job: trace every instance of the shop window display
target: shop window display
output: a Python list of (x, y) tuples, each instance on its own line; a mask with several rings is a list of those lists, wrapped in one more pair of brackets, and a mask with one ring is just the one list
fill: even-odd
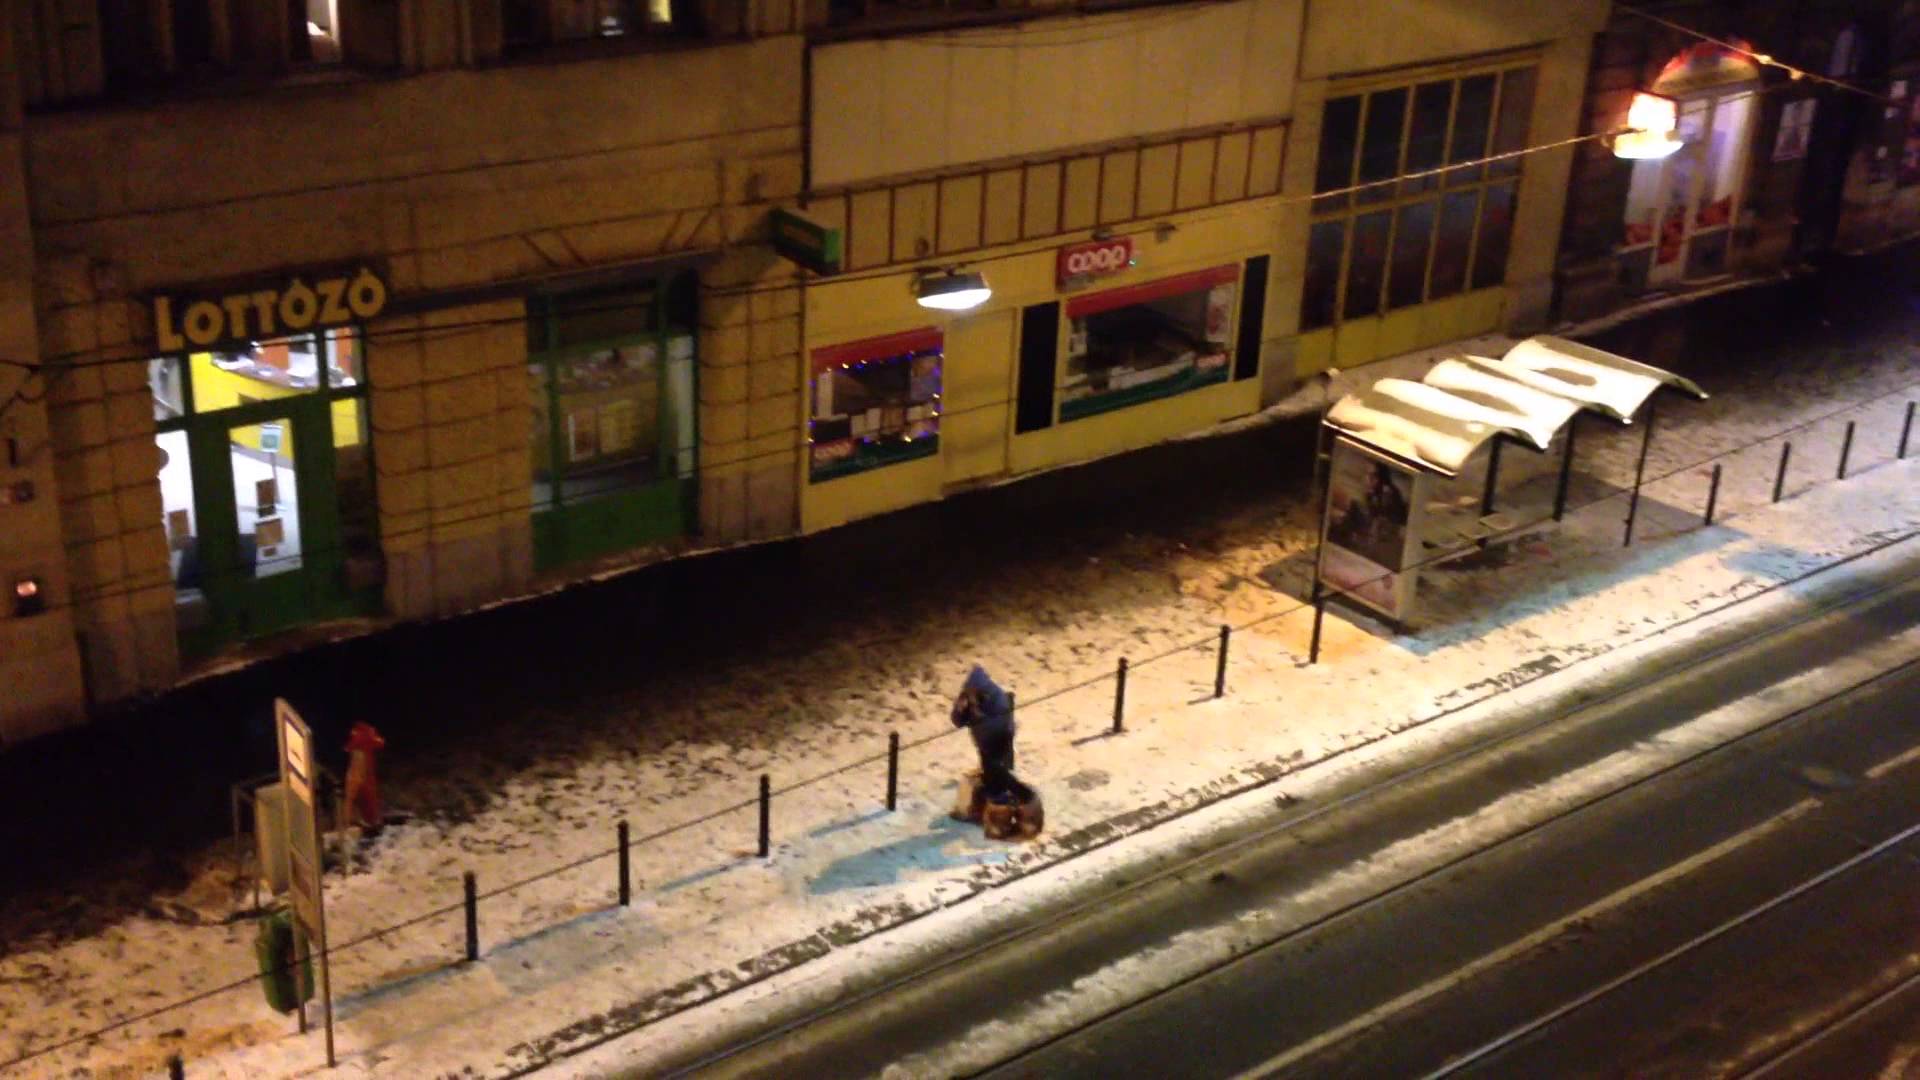
[(937, 453), (941, 405), (942, 346), (937, 332), (923, 331), (873, 343), (820, 350), (815, 354), (809, 434), (810, 481), (819, 482)]
[[(1060, 394), (1060, 416), (1064, 422), (1227, 380), (1237, 282), (1237, 267), (1222, 267), (1171, 282), (1088, 297), (1068, 305), (1069, 323), (1067, 349)], [(1155, 295), (1161, 289), (1178, 290)]]
[(691, 393), (667, 396), (668, 370), (691, 366), (694, 342), (689, 335), (659, 336), (537, 361), (529, 365), (536, 437), (532, 442), (535, 504), (541, 506), (646, 486), (679, 471), (667, 462), (674, 431), (692, 432)]

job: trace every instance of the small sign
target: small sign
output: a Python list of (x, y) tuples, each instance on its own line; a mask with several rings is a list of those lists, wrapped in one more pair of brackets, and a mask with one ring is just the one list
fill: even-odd
[(804, 268), (823, 275), (837, 274), (843, 269), (844, 249), (842, 230), (821, 224), (795, 211), (777, 208), (771, 212), (769, 223), (772, 245), (778, 253)]
[(1096, 278), (1109, 276), (1135, 265), (1135, 249), (1132, 237), (1118, 237), (1067, 246), (1058, 250), (1056, 278), (1058, 286), (1063, 288), (1080, 285)]
[(282, 449), (284, 432), (282, 425), (275, 423), (264, 423), (259, 426), (259, 443), (262, 451), (270, 454), (277, 453)]
[[(274, 705), (280, 752), (280, 774), (284, 792), (286, 879), (289, 884), (289, 898), (296, 925), (296, 950), (303, 960), (318, 951), (329, 1066), (334, 1063), (333, 1022), (322, 875), (323, 863), (313, 780), (312, 731), (287, 701), (275, 698)], [(303, 1010), (301, 1029), (305, 1030), (305, 1014)]]

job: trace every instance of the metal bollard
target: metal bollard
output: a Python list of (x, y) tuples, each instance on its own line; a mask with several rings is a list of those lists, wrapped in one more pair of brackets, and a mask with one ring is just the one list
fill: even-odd
[(1772, 502), (1777, 503), (1782, 497), (1787, 472), (1790, 461), (1792, 445), (1790, 441), (1784, 443), (1772, 496)]
[(770, 806), (771, 794), (770, 777), (765, 773), (760, 778), (759, 821), (758, 856), (764, 858), (770, 853)]
[(1316, 587), (1312, 601), (1314, 608), (1314, 617), (1310, 647), (1309, 664), (1317, 664), (1321, 650), (1322, 628), (1325, 606), (1324, 594)]
[(1836, 475), (1836, 479), (1842, 480), (1846, 479), (1848, 462), (1855, 432), (1856, 421), (1849, 421), (1846, 427)]
[(185, 1074), (183, 1057), (177, 1053), (170, 1056), (167, 1061), (168, 1076), (170, 1080), (184, 1080)]
[(1123, 720), (1126, 684), (1128, 668), (1128, 660), (1124, 656), (1118, 660), (1116, 687), (1114, 705), (1112, 732), (1117, 735), (1123, 731)]
[(900, 740), (897, 732), (889, 732), (887, 789), (886, 794), (886, 806), (888, 811), (895, 811), (897, 804), (897, 786)]
[(1907, 406), (1896, 456), (1896, 460), (1903, 460), (1906, 454), (1915, 416), (1915, 402), (1910, 401)]
[(618, 886), (619, 904), (624, 907), (630, 905), (631, 898), (630, 871), (629, 823), (623, 820), (617, 823), (618, 863)]
[(1713, 525), (1723, 466), (1716, 464), (1712, 469), (1710, 485), (1704, 518), (1705, 526)]
[(475, 873), (467, 870), (463, 877), (466, 939), (465, 950), (465, 959), (469, 962), (478, 961), (479, 947), (477, 913), (477, 885)]
[(1231, 629), (1230, 625), (1223, 624), (1220, 628), (1216, 674), (1214, 689), (1214, 698), (1218, 699), (1224, 696), (1224, 692), (1228, 658), (1228, 653)]

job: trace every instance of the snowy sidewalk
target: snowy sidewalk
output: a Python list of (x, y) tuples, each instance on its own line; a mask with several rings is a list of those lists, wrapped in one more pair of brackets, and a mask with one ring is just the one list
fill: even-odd
[[(723, 734), (677, 742), (674, 755), (614, 753), (502, 793), (496, 807), (463, 824), (396, 826), (368, 852), (366, 866), (329, 882), (328, 905), (336, 944), (458, 900), (461, 869), (479, 872), (481, 962), (464, 966), (459, 911), (365, 941), (336, 958), (334, 980), (342, 1069), (372, 1075), (507, 1074), (830, 955), (876, 934), (1022, 881), (1236, 793), (1284, 784), (1286, 775), (1425, 724), (1444, 723), (1471, 704), (1543, 677), (1585, 680), (1632, 642), (1685, 636), (1697, 618), (1920, 531), (1919, 465), (1890, 462), (1915, 370), (1910, 346), (1867, 368), (1847, 388), (1872, 403), (1838, 412), (1831, 397), (1729, 393), (1663, 414), (1632, 548), (1621, 548), (1622, 521), (1640, 433), (1582, 427), (1573, 513), (1426, 577), (1421, 624), (1397, 637), (1330, 611), (1321, 664), (1304, 667), (1312, 613), (1298, 603), (1316, 507), (1249, 507), (1247, 530), (1211, 547), (1144, 552), (1140, 568), (1089, 565), (1023, 610), (934, 645), (905, 633), (888, 660), (861, 667), (868, 643), (834, 642), (782, 663), (803, 671), (833, 668), (845, 691), (824, 719), (790, 704), (764, 744), (744, 753)], [(204, 990), (250, 972), (250, 925), (200, 926), (140, 919), (94, 937), (0, 959), (0, 985), (56, 989), (0, 994), (0, 1060)], [(28, 1074), (156, 1070), (168, 1052), (184, 1053), (191, 1075), (284, 1075), (322, 1070), (319, 1035), (297, 1036), (252, 985), (17, 1066)], [(945, 724), (946, 699), (974, 657), (1019, 693), (1021, 773), (1046, 792), (1049, 833), (1034, 845), (998, 845), (944, 815), (971, 748)], [(630, 815), (636, 835), (717, 814), (634, 848), (635, 904), (615, 907), (615, 870), (612, 822)], [(1539, 514), (1538, 482), (1558, 461), (1509, 452), (1501, 505)], [(772, 858), (753, 858), (757, 811), (749, 804), (760, 771), (774, 781)], [(899, 810), (884, 812), (885, 763), (876, 759), (891, 728), (914, 746), (902, 755)], [(1787, 501), (1769, 502), (1780, 443), (1764, 435), (1798, 425)], [(1227, 697), (1213, 701), (1214, 630), (1233, 624)], [(1113, 663), (1130, 656), (1125, 733), (1112, 735)], [(1708, 471), (1717, 460), (1724, 473), (1715, 528), (1699, 528)], [(1833, 479), (1847, 420), (1858, 423), (1848, 480)], [(1344, 377), (1394, 375), (1429, 362), (1417, 356)], [(496, 896), (508, 882), (583, 859), (582, 865)], [(777, 714), (751, 698), (723, 703), (746, 718)], [(1453, 493), (1477, 498), (1478, 480), (1467, 476)]]

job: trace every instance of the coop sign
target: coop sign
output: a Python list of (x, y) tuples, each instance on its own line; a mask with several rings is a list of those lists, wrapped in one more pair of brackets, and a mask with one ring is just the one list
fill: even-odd
[(1120, 237), (1067, 246), (1059, 249), (1057, 263), (1057, 283), (1062, 287), (1080, 284), (1095, 278), (1114, 274), (1133, 265), (1135, 252), (1132, 237)]
[(322, 273), (296, 275), (271, 287), (243, 289), (209, 295), (159, 294), (152, 299), (156, 340), (160, 352), (177, 352), (237, 342), (257, 341), (371, 320), (384, 310), (388, 297), (387, 283), (371, 269), (364, 266), (334, 274)]

